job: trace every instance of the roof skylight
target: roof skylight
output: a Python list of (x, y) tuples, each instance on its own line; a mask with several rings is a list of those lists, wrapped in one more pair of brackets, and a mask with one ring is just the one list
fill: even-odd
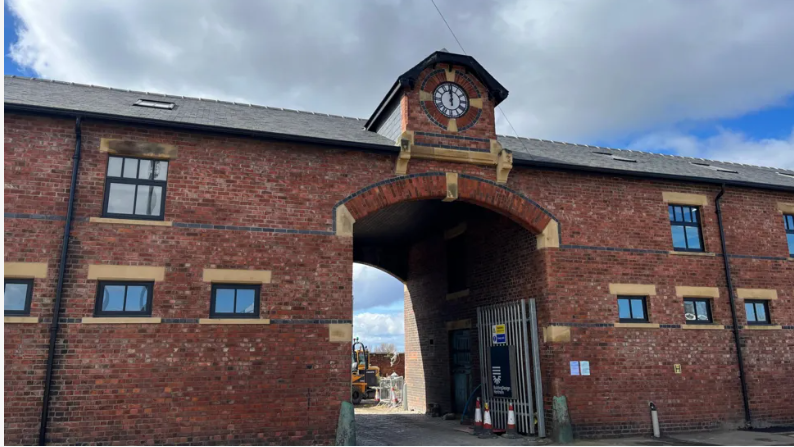
[(691, 162), (691, 164), (713, 170), (719, 172), (738, 174), (738, 171), (710, 165), (711, 164), (700, 162)]
[(174, 103), (168, 102), (140, 99), (133, 105), (137, 106), (153, 108), (171, 110), (175, 107)]
[(614, 160), (617, 161), (634, 163), (638, 162), (636, 160), (623, 157), (607, 152), (592, 152), (595, 154), (608, 156)]

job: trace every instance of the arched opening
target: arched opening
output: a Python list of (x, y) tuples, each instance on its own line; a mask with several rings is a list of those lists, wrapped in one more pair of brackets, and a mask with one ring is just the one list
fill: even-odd
[(379, 368), (380, 376), (389, 376), (393, 373), (404, 378), (405, 372), (404, 307), (404, 295), (405, 285), (403, 281), (387, 271), (378, 267), (360, 263), (353, 263), (353, 338), (359, 340), (367, 347), (369, 354), (369, 363)]
[[(456, 420), (473, 418), (473, 404), (470, 398), (482, 381), (480, 358), (481, 333), (477, 326), (478, 308), (533, 298), (538, 301), (538, 311), (542, 312), (545, 281), (544, 231), (554, 221), (552, 236), (557, 237), (557, 228), (552, 216), (529, 200), (493, 183), (474, 178), (460, 178), (456, 200), (444, 201), (448, 185), (444, 173), (392, 181), (368, 188), (341, 203), (355, 220), (352, 230), (354, 262), (375, 266), (404, 282), (405, 373), (407, 390), (407, 406), (415, 415), (423, 415), (438, 407), (442, 413), (454, 413)], [(367, 412), (356, 420), (365, 428), (372, 423), (372, 416)], [(362, 445), (379, 440), (367, 438), (367, 429), (362, 429)], [(360, 318), (354, 320), (354, 334), (363, 322)]]

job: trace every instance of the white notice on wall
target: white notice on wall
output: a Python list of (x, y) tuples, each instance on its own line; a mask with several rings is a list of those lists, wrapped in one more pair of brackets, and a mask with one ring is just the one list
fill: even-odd
[(578, 361), (570, 361), (570, 365), (571, 375), (580, 375), (580, 370), (579, 366), (580, 366)]
[(589, 361), (579, 361), (580, 365), (581, 375), (585, 376), (589, 376), (590, 374), (590, 370)]

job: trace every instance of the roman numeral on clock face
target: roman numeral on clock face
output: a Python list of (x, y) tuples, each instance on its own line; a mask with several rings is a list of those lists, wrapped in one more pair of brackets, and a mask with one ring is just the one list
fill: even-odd
[(444, 82), (437, 86), (433, 92), (433, 102), (440, 113), (449, 118), (458, 118), (462, 116), (468, 111), (469, 105), (468, 96), (462, 87), (452, 82)]

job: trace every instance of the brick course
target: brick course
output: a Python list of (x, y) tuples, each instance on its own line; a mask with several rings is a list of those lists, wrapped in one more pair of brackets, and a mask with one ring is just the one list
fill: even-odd
[[(444, 171), (460, 173), (460, 199), (497, 212), (491, 218), (469, 222), (470, 295), (455, 302), (446, 301), (442, 234), (432, 235), (411, 247), (406, 299), (406, 363), (410, 405), (423, 411), (429, 401), (449, 409), (450, 395), (446, 322), (471, 317), (478, 305), (536, 297), (541, 328), (552, 324), (571, 326), (571, 343), (541, 343), (546, 409), (553, 395), (566, 394), (576, 433), (589, 436), (649, 432), (648, 400), (656, 402), (664, 430), (689, 430), (741, 424), (743, 414), (732, 334), (728, 329), (709, 331), (683, 330), (682, 298), (675, 295), (675, 286), (719, 287), (712, 309), (716, 323), (731, 325), (714, 204), (719, 187), (694, 184), (514, 167), (505, 186), (495, 184), (495, 167), (430, 160), (410, 160), (407, 178), (371, 188), (376, 183), (394, 179), (394, 156), (161, 128), (86, 120), (83, 125), (83, 146), (55, 366), (48, 443), (274, 443), (331, 444), (340, 401), (350, 398), (349, 344), (329, 342), (326, 322), (352, 320), (352, 239), (334, 236), (334, 207), (343, 202), (357, 220), (386, 206), (408, 200), (440, 200), (446, 191)], [(48, 278), (35, 280), (32, 312), (40, 324), (5, 324), (5, 444), (36, 443), (48, 338), (75, 141), (72, 119), (5, 113), (5, 262), (47, 262)], [(771, 302), (772, 321), (785, 329), (768, 331), (741, 330), (753, 416), (756, 425), (794, 423), (790, 366), (794, 355), (794, 262), (790, 262), (777, 202), (794, 202), (794, 194), (730, 187), (724, 197), (725, 224), (735, 287), (776, 289), (780, 299)], [(174, 144), (180, 155), (170, 163), (165, 215), (172, 228), (88, 222), (101, 215), (107, 155), (98, 151), (101, 138)], [(164, 266), (166, 277), (154, 287), (153, 316), (167, 319), (161, 324), (89, 325), (79, 320), (92, 316), (97, 282), (86, 278), (89, 264)], [(260, 316), (274, 324), (251, 326), (198, 325), (198, 319), (209, 317), (210, 284), (201, 281), (204, 267), (272, 270), (272, 283), (262, 285)], [(664, 191), (704, 194), (710, 199), (702, 213), (705, 249), (716, 256), (673, 256)], [(610, 283), (655, 284), (658, 294), (649, 298), (650, 321), (670, 326), (653, 330), (611, 327), (617, 320), (616, 298), (607, 290)], [(414, 89), (402, 101), (403, 129), (444, 134), (417, 106)], [(493, 108), (486, 95), (481, 118), (462, 135), (493, 139)], [(536, 250), (535, 236), (553, 218), (559, 220), (561, 247)], [(590, 360), (592, 376), (571, 377), (568, 360)], [(477, 147), (481, 142), (436, 137), (438, 141)], [(738, 318), (743, 325), (744, 309), (738, 301)], [(672, 373), (675, 363), (682, 364), (682, 375)]]

